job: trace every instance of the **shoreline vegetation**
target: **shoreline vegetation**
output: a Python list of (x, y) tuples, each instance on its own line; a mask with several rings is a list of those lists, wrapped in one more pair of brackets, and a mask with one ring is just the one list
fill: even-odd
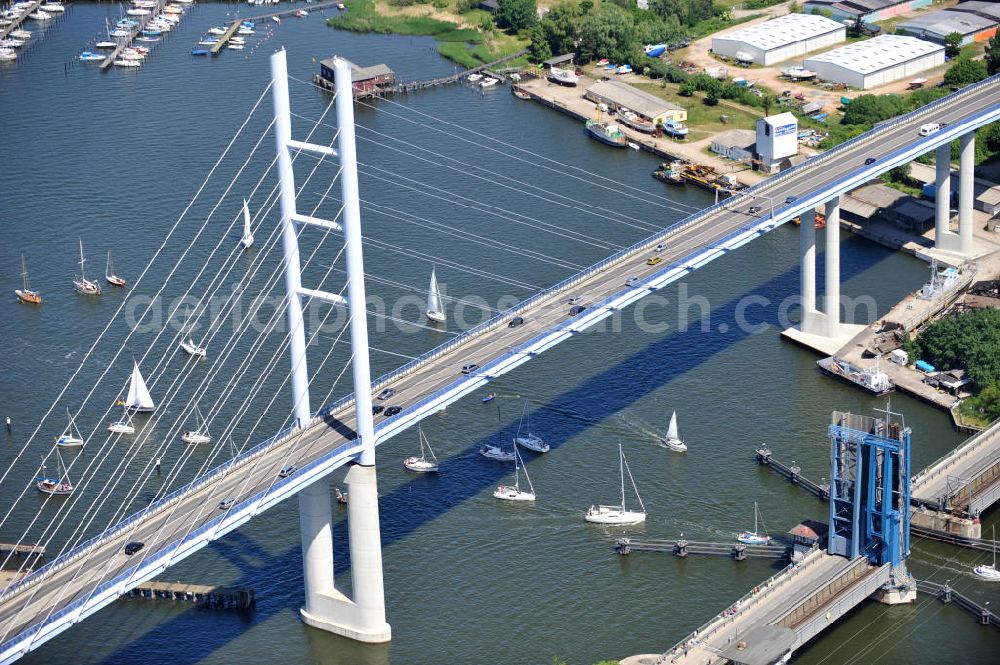
[[(474, 68), (528, 47), (529, 55), (510, 62), (510, 66), (530, 66), (558, 54), (575, 52), (578, 67), (605, 58), (617, 64), (631, 64), (634, 72), (648, 80), (636, 85), (663, 98), (688, 107), (699, 103), (713, 108), (726, 99), (743, 109), (768, 115), (786, 110), (795, 111), (801, 128), (815, 130), (827, 136), (816, 146), (823, 151), (871, 129), (874, 125), (920, 107), (1000, 70), (1000, 35), (988, 43), (984, 60), (972, 57), (978, 53), (977, 46), (956, 49), (941, 87), (920, 89), (900, 95), (861, 94), (821, 122), (790, 108), (777, 90), (737, 85), (729, 76), (720, 79), (703, 72), (687, 72), (669, 58), (646, 57), (643, 45), (662, 43), (680, 45), (764, 15), (757, 12), (734, 16), (734, 2), (703, 0), (648, 0), (648, 9), (639, 9), (633, 0), (541, 0), (544, 7), (540, 17), (536, 0), (498, 0), (499, 8), (495, 14), (479, 8), (478, 0), (346, 0), (347, 12), (327, 20), (329, 27), (359, 32), (429, 36), (438, 41), (437, 52), (462, 67)], [(1000, 124), (994, 123), (977, 131), (976, 163), (1000, 156)], [(743, 3), (744, 10), (756, 10), (780, 3), (776, 0), (750, 0)], [(894, 178), (889, 183), (906, 186), (905, 178)], [(683, 60), (684, 49), (674, 52), (675, 60)], [(929, 163), (933, 156), (924, 154), (918, 161)], [(958, 141), (951, 150), (957, 159)]]

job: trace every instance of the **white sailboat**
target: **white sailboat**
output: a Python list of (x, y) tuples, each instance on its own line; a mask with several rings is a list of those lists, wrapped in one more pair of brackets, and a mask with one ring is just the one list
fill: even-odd
[(126, 409), (147, 413), (155, 411), (155, 404), (152, 399), (141, 374), (137, 362), (134, 361), (134, 366), (130, 380), (129, 388), (127, 397), (124, 403)]
[(135, 434), (135, 428), (131, 421), (131, 417), (128, 412), (127, 408), (123, 405), (123, 412), (121, 417), (117, 420), (110, 423), (107, 428), (109, 432), (121, 434)]
[(36, 486), (38, 490), (44, 493), (56, 495), (67, 495), (72, 493), (74, 487), (68, 477), (68, 473), (58, 450), (56, 450), (57, 462), (57, 477), (53, 478), (44, 476), (45, 469), (44, 464), (41, 469), (41, 475), (36, 478)]
[[(593, 523), (623, 525), (642, 523), (647, 519), (644, 505), (639, 494), (630, 470), (625, 459), (622, 447), (619, 442), (621, 489), (621, 504), (612, 506), (604, 505), (592, 505), (584, 515), (585, 520)], [(631, 511), (626, 508), (625, 501), (625, 491), (624, 478), (626, 469), (642, 511)]]
[[(493, 493), (494, 497), (502, 500), (526, 502), (535, 501), (536, 495), (526, 469), (522, 462), (515, 446), (514, 451), (515, 455), (514, 459), (515, 463), (515, 483), (513, 486), (499, 485)], [(523, 469), (529, 490), (521, 490), (519, 482), (519, 466)]]
[[(515, 447), (519, 445), (530, 450), (541, 453), (545, 453), (550, 450), (550, 446), (539, 436), (530, 431), (530, 416), (526, 414), (527, 403), (525, 403), (517, 434), (514, 438)], [(524, 428), (524, 420), (528, 420), (527, 426)]]
[(758, 524), (759, 510), (756, 500), (754, 503), (754, 527), (753, 531), (745, 531), (737, 535), (737, 541), (750, 545), (767, 545), (771, 539), (764, 530), (763, 536), (758, 530)]
[(207, 350), (194, 342), (190, 331), (189, 330), (187, 337), (182, 339), (179, 346), (189, 355), (199, 358), (205, 358), (207, 354)]
[(661, 440), (662, 445), (673, 451), (682, 452), (687, 451), (687, 447), (679, 437), (677, 423), (676, 411), (673, 411), (666, 438)]
[[(426, 436), (422, 433), (422, 429), (418, 427), (418, 434), (421, 448), (420, 457), (411, 456), (403, 460), (404, 468), (416, 472), (436, 472), (439, 468), (439, 464)], [(430, 459), (426, 458), (425, 445), (430, 454)]]
[(250, 248), (254, 242), (254, 237), (251, 231), (251, 219), (246, 198), (244, 199), (243, 208), (244, 225), (243, 230), (243, 234), (240, 241), (244, 248)]
[(80, 258), (80, 264), (81, 270), (79, 279), (74, 281), (74, 286), (77, 292), (87, 295), (101, 295), (101, 286), (96, 282), (86, 279), (84, 271), (84, 265), (85, 261), (82, 244), (82, 239), (79, 240)]
[(432, 267), (432, 272), (427, 299), (427, 306), (426, 315), (428, 319), (437, 322), (445, 322), (446, 318), (443, 307), (439, 288), (436, 277), (436, 271)]
[(993, 551), (993, 561), (992, 565), (983, 564), (975, 567), (973, 572), (979, 578), (990, 581), (1000, 581), (1000, 570), (997, 569), (996, 564), (996, 544), (995, 525), (992, 530), (994, 546)]
[(188, 444), (202, 444), (211, 442), (211, 437), (207, 429), (207, 425), (197, 406), (195, 406), (195, 412), (197, 425), (196, 429), (183, 431), (181, 438), (182, 441)]
[(67, 407), (68, 426), (61, 436), (56, 438), (55, 442), (57, 446), (64, 447), (78, 447), (84, 445), (84, 441), (68, 408)]

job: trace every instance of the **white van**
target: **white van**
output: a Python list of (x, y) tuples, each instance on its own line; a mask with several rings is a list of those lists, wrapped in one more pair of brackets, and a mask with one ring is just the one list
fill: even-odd
[(919, 136), (928, 136), (940, 130), (942, 126), (940, 123), (928, 123), (921, 126), (919, 130)]

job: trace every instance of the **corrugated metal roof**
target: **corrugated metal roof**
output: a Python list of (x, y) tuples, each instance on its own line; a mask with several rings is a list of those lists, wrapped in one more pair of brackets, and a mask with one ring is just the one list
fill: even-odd
[(970, 12), (980, 14), (1000, 21), (1000, 3), (994, 2), (990, 2), (979, 0), (971, 0), (969, 1), (960, 3), (950, 9), (955, 12)]
[(929, 35), (942, 39), (953, 32), (957, 32), (965, 36), (973, 34), (997, 25), (997, 20), (985, 17), (965, 11), (956, 11), (952, 9), (947, 9), (921, 16), (898, 24), (897, 31), (901, 30)]
[(673, 104), (623, 82), (614, 80), (598, 82), (588, 88), (587, 93), (610, 101), (617, 106), (624, 107), (639, 114), (651, 119), (671, 111), (684, 110), (680, 106)]
[(751, 46), (767, 51), (803, 41), (840, 30), (845, 32), (845, 25), (819, 15), (794, 13), (777, 17), (764, 23), (722, 34), (712, 39), (741, 41)]
[(995, 205), (1000, 204), (1000, 186), (996, 187), (991, 187), (983, 192), (975, 199), (987, 205)]
[[(370, 79), (378, 76), (393, 75), (392, 71), (386, 64), (378, 64), (367, 67), (360, 67), (354, 63), (345, 59), (350, 65), (352, 73), (352, 82), (356, 82)], [(334, 58), (329, 58), (321, 61), (321, 64), (331, 70), (334, 70)]]
[(816, 63), (831, 63), (861, 74), (868, 74), (901, 64), (929, 54), (945, 51), (942, 45), (913, 37), (900, 35), (881, 35), (871, 39), (850, 44), (807, 58), (802, 65), (808, 69), (814, 67)]
[(725, 147), (737, 147), (746, 148), (752, 145), (756, 142), (756, 134), (754, 130), (740, 129), (731, 129), (713, 137), (711, 142)]

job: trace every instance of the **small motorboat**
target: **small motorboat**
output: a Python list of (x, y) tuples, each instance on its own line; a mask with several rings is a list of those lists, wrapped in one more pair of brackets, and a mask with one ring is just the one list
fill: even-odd
[(198, 46), (213, 46), (218, 43), (219, 40), (215, 39), (205, 39), (198, 42)]
[(252, 28), (242, 27), (237, 30), (237, 35), (253, 35), (256, 33)]
[(482, 80), (479, 85), (483, 88), (491, 87), (496, 85), (500, 82), (498, 80), (491, 77), (487, 77)]
[(52, 19), (52, 15), (40, 10), (29, 14), (29, 18), (39, 21), (44, 21)]
[(211, 28), (207, 31), (209, 34), (218, 35), (223, 35), (227, 32), (227, 28), (216, 26)]
[(280, 17), (276, 16), (271, 16), (272, 20), (276, 23), (281, 24), (281, 20)]
[(194, 56), (205, 56), (209, 55), (209, 51), (205, 49), (195, 49), (190, 52)]
[(513, 94), (520, 99), (526, 100), (531, 99), (531, 95), (526, 91), (519, 87), (512, 86), (512, 94)]
[(123, 412), (122, 417), (117, 420), (110, 423), (107, 429), (110, 433), (127, 434), (135, 434), (135, 430), (127, 411), (123, 404)]
[(496, 394), (495, 392), (491, 392), (483, 396), (481, 400), (484, 403), (492, 401), (496, 398)]
[(8, 37), (4, 39), (0, 39), (0, 47), (11, 48), (18, 48), (22, 46), (26, 43), (24, 40), (17, 39)]
[(226, 45), (226, 48), (230, 50), (243, 50), (245, 47), (245, 45), (241, 43), (230, 43)]
[(137, 42), (144, 43), (157, 43), (161, 41), (160, 37), (141, 36), (136, 39)]
[(106, 41), (100, 41), (95, 43), (95, 48), (102, 49), (113, 49), (118, 46), (116, 42), (110, 41), (104, 40)]
[(338, 503), (344, 505), (348, 504), (348, 497), (347, 493), (341, 491), (339, 487), (334, 488), (335, 493), (335, 497)]
[(294, 15), (297, 17), (303, 18), (309, 16), (309, 12), (304, 9), (300, 9), (295, 11)]
[(141, 61), (132, 59), (120, 59), (114, 61), (112, 65), (125, 68), (138, 68), (142, 65)]
[(0, 47), (0, 61), (15, 61), (17, 58), (16, 52), (12, 49)]
[(22, 40), (27, 40), (31, 38), (32, 34), (30, 31), (22, 29), (18, 29), (10, 32), (7, 36)]
[(470, 82), (476, 82), (480, 81), (483, 77), (484, 76), (480, 73), (473, 73), (468, 76), (467, 79)]

